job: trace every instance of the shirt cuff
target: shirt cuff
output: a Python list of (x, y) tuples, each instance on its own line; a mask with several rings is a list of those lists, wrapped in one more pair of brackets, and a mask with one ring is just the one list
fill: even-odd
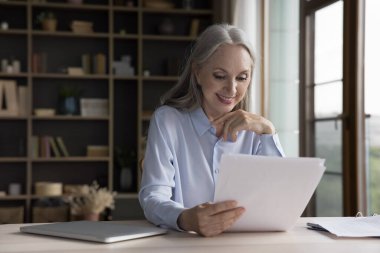
[(184, 231), (178, 225), (178, 219), (181, 213), (187, 209), (180, 207), (172, 207), (172, 211), (171, 209), (167, 217), (170, 217), (168, 221), (168, 225), (172, 228), (179, 231)]
[(285, 156), (284, 152), (280, 143), (279, 137), (277, 133), (273, 134), (261, 134), (260, 136), (260, 140), (262, 147), (262, 152), (259, 153), (263, 153), (265, 155), (281, 156), (283, 157)]

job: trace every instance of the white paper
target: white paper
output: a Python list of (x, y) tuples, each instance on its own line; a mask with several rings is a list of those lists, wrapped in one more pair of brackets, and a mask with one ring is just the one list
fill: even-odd
[(311, 222), (312, 224), (316, 224), (323, 228), (327, 230), (331, 233), (341, 237), (380, 237), (380, 216), (372, 216), (370, 217), (338, 217), (318, 219), (318, 222)]
[(216, 185), (214, 198), (214, 202), (229, 200), (236, 200), (239, 206), (245, 207), (246, 211), (228, 231), (284, 231), (292, 228), (302, 213), (316, 188), (322, 176), (325, 169), (324, 165), (324, 160), (319, 158), (292, 158), (270, 157), (246, 155), (234, 155), (223, 155), (221, 160), (220, 169), (220, 173)]

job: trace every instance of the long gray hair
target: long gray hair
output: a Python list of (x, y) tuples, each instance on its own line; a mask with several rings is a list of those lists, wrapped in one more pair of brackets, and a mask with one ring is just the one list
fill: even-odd
[[(202, 105), (203, 94), (201, 89), (197, 82), (195, 75), (193, 66), (201, 67), (217, 49), (219, 47), (224, 44), (237, 45), (243, 46), (249, 53), (252, 61), (251, 76), (251, 83), (252, 81), (252, 74), (255, 62), (255, 58), (252, 47), (245, 32), (235, 26), (224, 24), (215, 24), (208, 27), (197, 39), (194, 45), (181, 74), (178, 81), (175, 86), (162, 96), (161, 101), (161, 105), (168, 105), (181, 110), (192, 110)], [(241, 102), (237, 104), (233, 110), (243, 109), (244, 110), (248, 110), (249, 102), (250, 84), (247, 91)]]

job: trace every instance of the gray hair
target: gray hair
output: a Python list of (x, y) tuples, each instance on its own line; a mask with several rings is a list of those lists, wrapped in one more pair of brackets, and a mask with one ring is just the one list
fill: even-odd
[[(176, 85), (161, 97), (161, 104), (170, 106), (182, 110), (192, 110), (202, 105), (203, 94), (201, 89), (197, 82), (195, 75), (193, 66), (201, 67), (203, 63), (205, 63), (221, 45), (226, 44), (243, 46), (248, 52), (252, 60), (251, 77), (252, 75), (255, 62), (255, 56), (251, 45), (245, 32), (237, 27), (226, 24), (215, 24), (208, 27), (197, 39), (194, 45)], [(250, 84), (245, 96), (239, 104), (237, 104), (233, 110), (243, 109), (244, 110), (248, 110), (249, 102)]]

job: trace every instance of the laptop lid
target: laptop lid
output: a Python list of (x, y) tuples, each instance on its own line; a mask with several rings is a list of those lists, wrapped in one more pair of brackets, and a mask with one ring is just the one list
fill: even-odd
[(168, 231), (167, 230), (153, 226), (144, 226), (121, 224), (110, 222), (82, 221), (74, 221), (70, 222), (64, 222), (36, 225), (29, 225), (20, 227), (21, 232), (45, 235), (61, 237), (75, 239), (92, 241), (105, 243), (109, 243), (157, 235), (164, 234)]
[(221, 159), (220, 168), (220, 172), (216, 184), (214, 199), (215, 202), (226, 200), (236, 200), (239, 206), (245, 207), (246, 211), (234, 224), (228, 231), (286, 231), (293, 227), (304, 210), (316, 188), (325, 170), (324, 164), (324, 160), (319, 158), (294, 158), (272, 157), (234, 154), (232, 155), (223, 155)]

